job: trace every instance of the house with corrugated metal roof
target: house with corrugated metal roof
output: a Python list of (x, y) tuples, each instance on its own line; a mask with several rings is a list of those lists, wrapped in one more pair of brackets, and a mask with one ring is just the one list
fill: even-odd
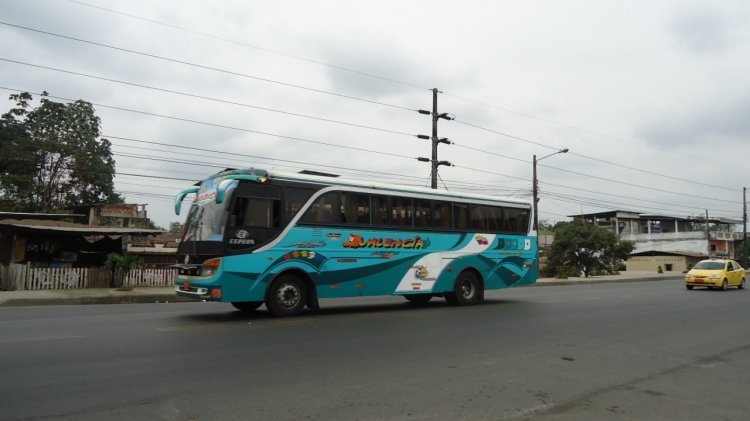
[(635, 248), (626, 264), (626, 270), (657, 271), (660, 266), (663, 271), (685, 271), (698, 261), (711, 257), (736, 259), (736, 253), (742, 242), (742, 233), (737, 231), (743, 221), (725, 218), (683, 217), (642, 213), (624, 210), (612, 210), (602, 212), (574, 215), (569, 217), (604, 228), (618, 235), (620, 239), (634, 242)]

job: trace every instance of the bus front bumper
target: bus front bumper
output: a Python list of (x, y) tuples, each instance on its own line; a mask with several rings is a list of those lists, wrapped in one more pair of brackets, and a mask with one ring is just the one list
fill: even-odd
[(178, 296), (190, 298), (203, 301), (221, 301), (222, 291), (220, 287), (212, 286), (194, 286), (187, 282), (183, 282), (174, 287)]

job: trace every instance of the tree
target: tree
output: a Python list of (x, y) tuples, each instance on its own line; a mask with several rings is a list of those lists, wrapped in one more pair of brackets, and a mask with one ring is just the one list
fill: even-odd
[(171, 222), (169, 225), (169, 232), (173, 237), (178, 239), (181, 238), (184, 228), (183, 224), (179, 222)]
[(126, 287), (124, 284), (125, 278), (130, 271), (138, 265), (138, 257), (134, 255), (123, 255), (116, 253), (110, 253), (107, 257), (104, 265), (114, 270), (114, 286), (119, 288)]
[(618, 240), (615, 234), (603, 228), (577, 221), (560, 226), (555, 232), (555, 239), (551, 246), (548, 258), (548, 269), (554, 274), (572, 275), (583, 272), (585, 277), (598, 273), (617, 273), (618, 269), (634, 248), (634, 242)]
[(107, 139), (100, 139), (100, 121), (90, 103), (80, 100), (65, 104), (52, 101), (47, 98), (47, 93), (43, 92), (39, 105), (35, 108), (31, 106), (32, 94), (24, 93), (10, 95), (10, 100), (15, 101), (16, 106), (0, 117), (0, 174), (0, 208), (8, 210), (35, 212), (47, 212), (75, 205), (98, 203), (122, 203), (122, 198), (114, 192), (115, 161), (112, 157), (111, 144)]

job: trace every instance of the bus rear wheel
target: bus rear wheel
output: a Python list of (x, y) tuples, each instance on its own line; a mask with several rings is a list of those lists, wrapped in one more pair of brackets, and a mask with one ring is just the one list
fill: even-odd
[(261, 301), (247, 301), (245, 302), (231, 302), (232, 306), (239, 310), (243, 312), (250, 312), (255, 310), (264, 303)]
[(267, 291), (266, 305), (268, 309), (274, 316), (281, 317), (295, 316), (300, 314), (306, 305), (308, 292), (304, 282), (299, 276), (290, 273), (279, 275), (272, 283)]
[(477, 304), (482, 300), (483, 294), (481, 283), (475, 273), (467, 270), (462, 272), (456, 279), (453, 291), (445, 294), (445, 299), (448, 304), (453, 305), (459, 305), (463, 306)]

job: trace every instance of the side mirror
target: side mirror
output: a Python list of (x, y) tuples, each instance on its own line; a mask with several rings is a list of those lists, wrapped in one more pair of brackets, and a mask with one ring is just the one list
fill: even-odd
[(182, 191), (176, 196), (175, 201), (175, 211), (176, 215), (179, 215), (181, 210), (181, 204), (185, 197), (186, 196), (191, 193), (197, 193), (199, 189), (199, 187), (192, 187)]

